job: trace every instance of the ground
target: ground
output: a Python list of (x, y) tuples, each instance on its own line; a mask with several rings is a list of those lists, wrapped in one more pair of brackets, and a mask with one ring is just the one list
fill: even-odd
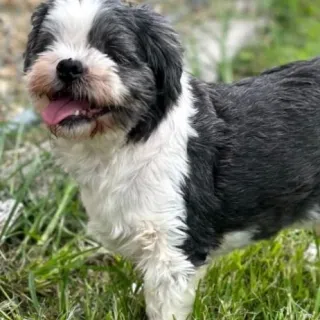
[[(0, 201), (14, 199), (10, 220), (0, 222), (0, 319), (16, 320), (47, 319), (129, 320), (144, 319), (144, 304), (141, 289), (141, 281), (131, 264), (116, 256), (110, 256), (91, 239), (86, 236), (85, 230), (86, 216), (80, 202), (77, 188), (72, 181), (54, 165), (46, 135), (40, 126), (21, 128), (16, 131), (0, 131)], [(216, 261), (199, 287), (194, 312), (194, 319), (241, 320), (261, 319), (272, 320), (300, 320), (320, 318), (320, 259), (318, 250), (308, 250), (313, 244), (316, 249), (317, 239), (311, 231), (291, 230), (282, 233), (274, 239), (260, 243), (245, 250), (237, 251)], [(257, 44), (242, 51), (230, 66), (221, 66), (221, 80), (230, 79), (230, 69), (234, 79), (249, 75), (276, 64), (296, 59), (312, 57), (320, 51), (320, 9), (314, 0), (270, 1), (266, 10), (271, 22), (261, 35), (261, 39)], [(0, 0), (0, 17), (5, 20), (6, 30), (12, 36), (0, 37), (0, 118), (8, 120), (17, 108), (22, 108), (28, 101), (22, 84), (21, 55), (24, 46), (30, 8), (28, 2)], [(3, 122), (0, 130), (8, 127), (7, 122)], [(14, 215), (17, 206), (22, 215)], [(224, 77), (224, 70), (228, 70), (228, 76)], [(29, 1), (31, 6), (37, 1)]]

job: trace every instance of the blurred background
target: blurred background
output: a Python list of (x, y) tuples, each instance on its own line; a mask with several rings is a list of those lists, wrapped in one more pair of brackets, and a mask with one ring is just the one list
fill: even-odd
[[(0, 0), (0, 319), (141, 319), (142, 305), (140, 282), (131, 265), (116, 257), (112, 259), (101, 253), (102, 249), (85, 235), (86, 216), (78, 198), (77, 188), (55, 165), (51, 156), (47, 133), (42, 127), (33, 111), (25, 90), (22, 67), (22, 56), (30, 26), (29, 22), (32, 11), (41, 0)], [(320, 0), (148, 0), (157, 11), (166, 14), (180, 34), (185, 48), (185, 62), (188, 71), (206, 81), (229, 82), (258, 73), (267, 68), (299, 59), (308, 59), (320, 54)], [(319, 252), (312, 236), (301, 230), (280, 234), (276, 240), (258, 245), (232, 255), (222, 261), (207, 277), (207, 283), (195, 307), (196, 319), (229, 319), (233, 320), (254, 319), (285, 320), (320, 319), (320, 293)], [(132, 278), (136, 282), (132, 288)]]
[[(148, 2), (157, 10), (167, 15), (181, 35), (186, 50), (185, 54), (186, 64), (189, 71), (207, 81), (220, 81), (229, 82), (238, 78), (258, 73), (267, 67), (297, 59), (311, 58), (319, 53), (320, 39), (320, 0), (174, 0), (150, 0), (143, 2)], [(30, 107), (26, 95), (23, 84), (22, 61), (22, 55), (25, 45), (27, 33), (30, 28), (29, 22), (31, 11), (41, 0), (0, 0), (0, 121), (9, 120), (20, 120), (22, 111)], [(26, 121), (33, 119), (32, 113), (25, 113)]]

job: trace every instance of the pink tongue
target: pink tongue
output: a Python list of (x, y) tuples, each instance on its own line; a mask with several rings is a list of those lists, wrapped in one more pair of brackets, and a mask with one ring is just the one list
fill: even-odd
[(88, 102), (69, 100), (71, 99), (63, 98), (65, 99), (60, 99), (50, 102), (48, 106), (44, 109), (42, 113), (42, 117), (45, 123), (48, 125), (53, 126), (51, 125), (56, 125), (62, 121), (70, 116), (74, 115), (76, 111), (80, 112), (84, 110), (89, 108), (89, 104)]

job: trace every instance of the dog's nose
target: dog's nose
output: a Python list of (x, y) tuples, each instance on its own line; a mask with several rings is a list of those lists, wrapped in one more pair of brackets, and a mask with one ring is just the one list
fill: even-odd
[(57, 74), (60, 79), (65, 82), (71, 82), (77, 79), (83, 74), (84, 70), (82, 63), (79, 61), (71, 59), (66, 59), (61, 61), (60, 61), (57, 66)]

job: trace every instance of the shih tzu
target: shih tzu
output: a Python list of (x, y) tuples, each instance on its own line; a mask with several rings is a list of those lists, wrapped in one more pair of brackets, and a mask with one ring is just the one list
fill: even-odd
[(185, 320), (191, 312), (197, 283), (212, 258), (262, 239), (274, 236), (282, 229), (294, 224), (315, 226), (320, 220), (320, 59), (297, 62), (269, 70), (256, 77), (246, 79), (230, 85), (204, 83), (184, 72), (182, 49), (177, 35), (164, 18), (147, 7), (127, 5), (117, 0), (49, 0), (38, 7), (32, 17), (32, 26), (25, 54), (25, 69), (28, 89), (35, 106), (52, 134), (53, 147), (60, 165), (76, 179), (80, 186), (82, 200), (89, 217), (89, 230), (104, 246), (132, 260), (143, 275), (147, 314), (150, 320)]

